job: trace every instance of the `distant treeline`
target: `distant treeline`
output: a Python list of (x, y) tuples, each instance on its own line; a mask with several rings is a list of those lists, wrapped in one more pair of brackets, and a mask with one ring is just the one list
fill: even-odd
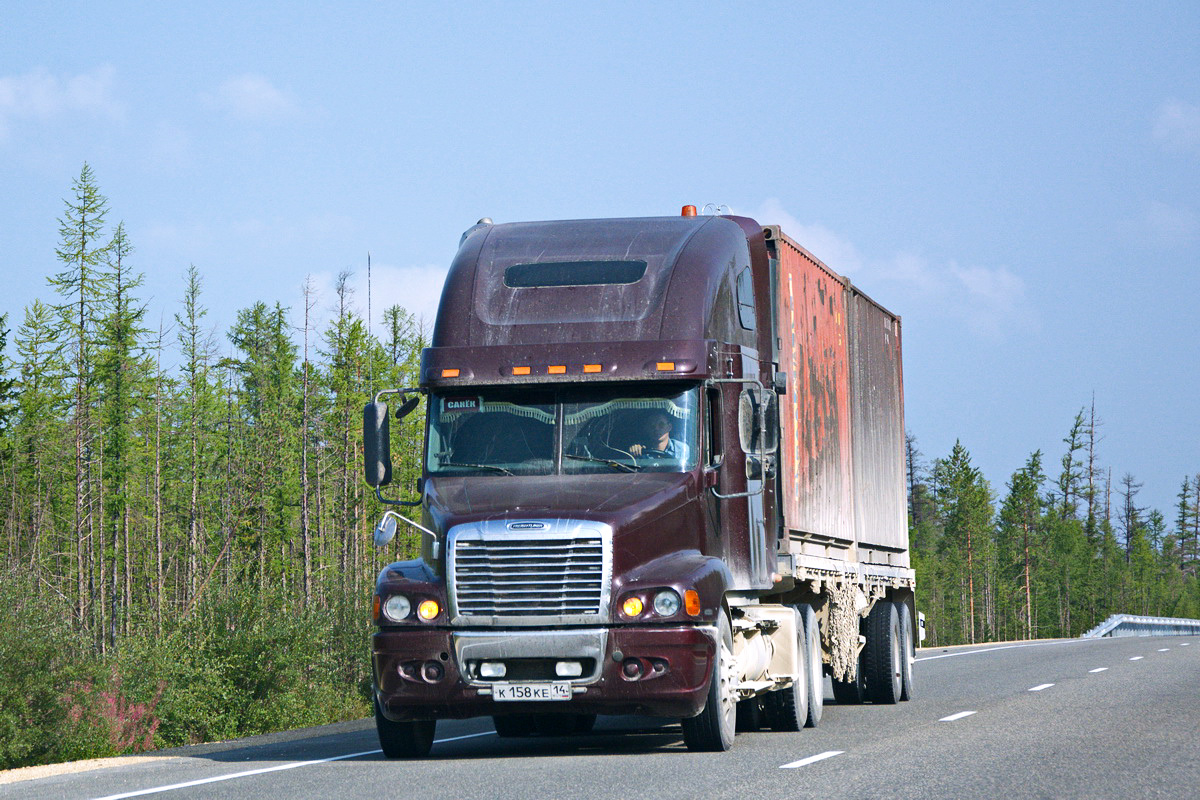
[[(85, 164), (65, 201), (48, 300), (30, 303), (20, 323), (0, 315), (0, 608), (0, 768), (181, 744), (366, 715), (370, 710), (369, 637), (371, 588), (384, 563), (414, 555), (415, 539), (402, 533), (385, 552), (369, 546), (378, 509), (361, 477), (361, 409), (374, 390), (414, 383), (425, 330), (399, 305), (384, 310), (373, 335), (353, 304), (346, 273), (339, 277), (333, 298), (319, 298), (307, 283), (300, 310), (262, 302), (243, 308), (222, 337), (207, 326), (202, 273), (191, 266), (170, 323), (151, 323), (138, 293), (142, 280), (134, 247)], [(1136, 505), (1138, 482), (1127, 474), (1116, 488), (1098, 459), (1099, 426), (1092, 411), (1078, 415), (1067, 437), (1058, 478), (1048, 478), (1038, 452), (1012, 477), (1003, 498), (992, 491), (961, 446), (927, 466), (909, 438), (911, 520), (919, 609), (927, 613), (931, 644), (1078, 634), (1115, 612), (1200, 616), (1196, 576), (1200, 522), (1200, 475), (1184, 480), (1172, 521)], [(412, 493), (419, 472), (423, 417), (415, 413), (393, 428), (397, 491)], [(312, 311), (332, 302), (336, 312), (318, 329)]]
[(971, 462), (969, 451), (958, 441), (949, 455), (926, 465), (911, 434), (907, 438), (911, 548), (917, 576), (917, 608), (927, 614), (928, 646), (970, 642), (1079, 636), (1115, 613), (1200, 618), (1200, 474), (1182, 479), (1172, 521), (1156, 510), (1136, 504), (1142, 484), (1126, 472), (1114, 487), (1111, 468), (1100, 466), (1100, 424), (1094, 404), (1078, 412), (1065, 437), (1057, 475), (1047, 475), (1041, 451), (1032, 452), (998, 495)]

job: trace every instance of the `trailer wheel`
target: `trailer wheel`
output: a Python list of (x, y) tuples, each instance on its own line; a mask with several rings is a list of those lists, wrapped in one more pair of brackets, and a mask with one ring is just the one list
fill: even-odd
[(698, 716), (681, 720), (685, 744), (690, 751), (715, 752), (726, 751), (732, 746), (736, 731), (736, 660), (733, 653), (733, 642), (730, 622), (723, 612), (719, 617), (717, 649), (705, 707)]
[(832, 687), (835, 700), (839, 705), (854, 705), (861, 704), (865, 698), (865, 690), (862, 660), (860, 656), (855, 677), (850, 681), (841, 681), (836, 678), (832, 679)]
[(808, 697), (805, 727), (817, 727), (823, 714), (824, 692), (824, 680), (820, 630), (815, 612), (810, 605), (802, 604), (799, 608), (803, 629), (803, 638), (802, 645), (804, 649)]
[(915, 647), (912, 615), (907, 604), (901, 603), (896, 605), (900, 618), (900, 626), (902, 641), (902, 684), (900, 700), (905, 701), (911, 700), (913, 695), (913, 660), (915, 656)]
[(423, 758), (429, 754), (434, 740), (436, 720), (392, 721), (384, 717), (377, 700), (375, 706), (375, 718), (378, 736), (382, 751), (387, 758)]
[(867, 620), (867, 640), (863, 652), (868, 699), (878, 704), (894, 704), (900, 699), (902, 686), (903, 645), (897, 603), (879, 600), (872, 609)]
[(798, 655), (797, 662), (799, 673), (788, 688), (770, 692), (763, 697), (771, 730), (786, 732), (797, 732), (805, 726), (808, 717), (810, 688), (807, 643), (803, 622), (800, 612), (795, 610)]

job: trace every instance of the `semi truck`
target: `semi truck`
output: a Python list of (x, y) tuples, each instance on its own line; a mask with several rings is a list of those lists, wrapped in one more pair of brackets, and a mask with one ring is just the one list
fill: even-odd
[[(687, 205), (679, 216), (476, 224), (464, 232), (441, 295), (430, 346), (422, 352), (418, 386), (383, 390), (364, 409), (365, 478), (383, 504), (418, 506), (414, 514), (387, 508), (374, 534), (377, 546), (389, 542), (399, 525), (411, 525), (421, 535), (420, 557), (390, 564), (377, 576), (372, 657), (375, 719), (381, 746), (388, 758), (427, 756), (438, 719), (491, 716), (499, 736), (561, 735), (589, 731), (597, 716), (634, 714), (679, 719), (688, 750), (725, 751), (745, 728), (796, 731), (819, 724), (828, 675), (836, 703), (895, 703), (913, 696), (915, 578), (908, 555), (900, 320), (778, 228), (734, 215), (699, 215)], [(417, 501), (401, 501), (384, 493), (392, 478), (388, 420), (408, 414), (425, 403), (425, 438)]]

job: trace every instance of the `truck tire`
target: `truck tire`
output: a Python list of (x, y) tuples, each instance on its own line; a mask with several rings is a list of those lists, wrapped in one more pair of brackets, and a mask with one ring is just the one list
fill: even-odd
[(748, 699), (738, 701), (736, 707), (736, 733), (756, 732), (763, 727), (764, 710), (762, 697), (753, 697)]
[(811, 605), (803, 604), (798, 607), (803, 625), (803, 645), (805, 655), (808, 697), (805, 727), (817, 727), (823, 714), (824, 692), (824, 676), (820, 630), (815, 612)]
[(789, 687), (767, 693), (763, 699), (770, 728), (775, 731), (794, 732), (801, 730), (807, 724), (810, 688), (807, 643), (801, 613), (796, 609), (795, 616), (798, 655), (797, 664), (799, 672)]
[(913, 659), (915, 655), (915, 647), (913, 625), (912, 620), (913, 616), (907, 604), (899, 603), (897, 607), (900, 618), (900, 625), (902, 640), (902, 684), (900, 700), (905, 701), (911, 700), (913, 695)]
[(422, 758), (429, 755), (434, 739), (436, 720), (392, 721), (384, 717), (377, 700), (375, 706), (375, 718), (378, 736), (382, 751), (387, 758)]
[(881, 600), (876, 602), (867, 619), (867, 639), (863, 652), (863, 660), (868, 699), (877, 704), (893, 704), (899, 701), (902, 685), (903, 646), (897, 603)]
[(711, 679), (705, 706), (698, 716), (682, 719), (683, 737), (688, 750), (696, 752), (721, 752), (731, 748), (736, 732), (736, 708), (737, 704), (735, 684), (738, 679), (734, 654), (731, 624), (723, 612), (719, 617), (717, 643)]
[(841, 681), (836, 678), (832, 679), (832, 687), (835, 700), (839, 705), (854, 705), (861, 704), (865, 698), (865, 691), (862, 659), (860, 657), (855, 677), (852, 681)]

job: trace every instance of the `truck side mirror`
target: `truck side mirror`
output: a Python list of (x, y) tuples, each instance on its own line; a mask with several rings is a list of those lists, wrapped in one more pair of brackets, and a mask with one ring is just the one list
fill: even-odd
[(396, 413), (396, 419), (401, 420), (413, 411), (420, 404), (420, 395), (410, 395), (402, 402)]
[(371, 402), (364, 407), (363, 414), (364, 473), (367, 484), (376, 488), (389, 485), (392, 475), (392, 464), (390, 454), (390, 433), (388, 407), (385, 402)]

